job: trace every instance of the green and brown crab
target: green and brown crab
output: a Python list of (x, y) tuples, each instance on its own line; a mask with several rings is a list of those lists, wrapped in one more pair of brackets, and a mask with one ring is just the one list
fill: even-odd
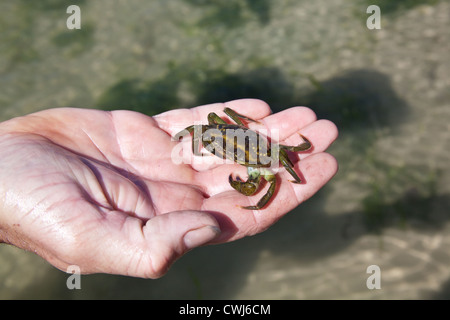
[(240, 119), (244, 119), (248, 121), (257, 122), (257, 121), (242, 115), (229, 108), (225, 108), (224, 113), (234, 120), (236, 124), (229, 124), (214, 113), (208, 114), (208, 125), (192, 125), (177, 133), (174, 137), (178, 142), (183, 135), (194, 133), (192, 144), (192, 150), (195, 155), (201, 155), (199, 152), (200, 141), (204, 148), (213, 154), (223, 159), (227, 159), (247, 167), (248, 177), (247, 181), (242, 181), (238, 176), (235, 181), (230, 173), (229, 182), (232, 187), (246, 196), (250, 196), (257, 192), (262, 178), (271, 184), (268, 190), (255, 206), (246, 206), (241, 208), (252, 210), (261, 210), (268, 202), (274, 193), (276, 186), (276, 179), (275, 175), (269, 168), (274, 163), (278, 164), (280, 162), (295, 180), (290, 182), (297, 183), (301, 183), (301, 180), (293, 168), (293, 164), (289, 158), (287, 151), (297, 152), (301, 151), (305, 151), (311, 148), (311, 144), (309, 140), (300, 134), (304, 142), (297, 146), (288, 146), (273, 143), (270, 145), (264, 137), (258, 133), (248, 128)]

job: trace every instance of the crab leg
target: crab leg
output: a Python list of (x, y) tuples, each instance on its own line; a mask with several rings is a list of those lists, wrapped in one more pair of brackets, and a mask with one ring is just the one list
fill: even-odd
[(303, 135), (299, 134), (304, 141), (304, 142), (297, 146), (290, 146), (280, 145), (281, 148), (294, 152), (296, 152), (305, 151), (310, 149), (312, 145), (310, 141), (305, 137)]
[(294, 152), (305, 151), (310, 149), (311, 148), (311, 144), (309, 140), (305, 137), (303, 135), (299, 134), (302, 138), (304, 141), (303, 143), (297, 146), (291, 146), (279, 145), (280, 150), (279, 151), (279, 159), (282, 164), (289, 173), (294, 177), (295, 181), (291, 180), (291, 182), (299, 184), (301, 183), (301, 180), (293, 168), (294, 166), (288, 156), (287, 150)]
[(216, 114), (217, 113), (212, 112), (208, 114), (208, 121), (209, 125), (218, 124), (227, 124), (226, 121), (225, 121)]
[(233, 110), (229, 108), (225, 108), (223, 112), (227, 115), (239, 125), (247, 127), (245, 125), (240, 119), (245, 119), (245, 120), (258, 123), (259, 122), (243, 115), (239, 114)]
[(280, 154), (279, 159), (281, 163), (285, 168), (291, 175), (295, 180), (290, 180), (291, 182), (299, 184), (301, 183), (301, 180), (293, 168), (294, 166), (292, 162), (290, 160), (286, 151), (283, 147), (284, 146), (280, 146)]

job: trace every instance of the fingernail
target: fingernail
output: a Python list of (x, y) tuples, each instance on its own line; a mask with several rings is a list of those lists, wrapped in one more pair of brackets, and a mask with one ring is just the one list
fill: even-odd
[(205, 226), (198, 229), (192, 230), (186, 233), (183, 239), (185, 245), (187, 249), (191, 249), (197, 247), (206, 243), (212, 240), (218, 236), (222, 232), (219, 228), (215, 226)]

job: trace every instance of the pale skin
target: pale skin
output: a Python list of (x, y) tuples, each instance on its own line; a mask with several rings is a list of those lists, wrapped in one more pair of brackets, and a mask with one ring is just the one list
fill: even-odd
[[(64, 272), (70, 264), (79, 266), (82, 273), (108, 273), (147, 278), (158, 278), (165, 274), (174, 261), (190, 250), (201, 245), (229, 242), (264, 231), (287, 213), (312, 196), (336, 174), (338, 167), (335, 158), (324, 151), (339, 135), (336, 126), (328, 120), (317, 120), (313, 111), (305, 107), (293, 107), (272, 115), (268, 104), (258, 100), (245, 99), (191, 108), (175, 110), (152, 117), (129, 111), (106, 111), (68, 108), (50, 109), (0, 123), (0, 241), (34, 252)], [(181, 129), (200, 121), (205, 121), (211, 111), (223, 117), (222, 110), (229, 107), (257, 121), (268, 129), (279, 129), (280, 140), (288, 145), (295, 145), (301, 142), (299, 132), (311, 141), (313, 149), (296, 155), (299, 159), (294, 168), (303, 178), (303, 184), (293, 184), (288, 173), (283, 169), (278, 173), (279, 185), (269, 205), (261, 211), (243, 210), (240, 205), (254, 205), (265, 191), (261, 190), (255, 196), (247, 197), (232, 189), (228, 180), (230, 173), (246, 174), (246, 168), (238, 165), (216, 164), (207, 168), (190, 164), (175, 164), (171, 158), (172, 150), (177, 143), (170, 138)]]

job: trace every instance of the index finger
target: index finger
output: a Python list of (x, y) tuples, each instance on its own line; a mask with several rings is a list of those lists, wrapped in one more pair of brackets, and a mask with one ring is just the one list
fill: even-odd
[(271, 114), (271, 109), (266, 102), (256, 99), (240, 99), (222, 103), (209, 104), (188, 109), (179, 109), (173, 110), (157, 115), (153, 117), (156, 121), (161, 129), (172, 135), (181, 130), (195, 123), (207, 123), (207, 117), (209, 113), (214, 112), (220, 116), (224, 115), (223, 110), (227, 107), (232, 109), (239, 113), (255, 120), (261, 119)]

